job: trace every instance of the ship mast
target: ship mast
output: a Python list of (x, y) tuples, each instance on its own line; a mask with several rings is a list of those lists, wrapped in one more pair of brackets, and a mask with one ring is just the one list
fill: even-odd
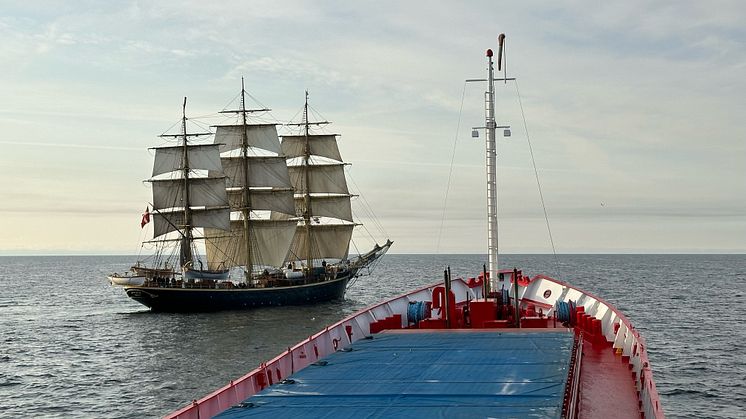
[[(497, 289), (498, 273), (498, 233), (497, 210), (496, 153), (496, 128), (494, 102), (494, 73), (493, 52), (489, 48), (486, 53), (488, 60), (488, 91), (486, 92), (485, 111), (485, 125), (487, 133), (486, 140), (486, 159), (487, 193), (488, 243), (488, 272), (493, 291)], [(499, 48), (502, 49), (502, 43)]]
[[(223, 110), (219, 113), (234, 114), (237, 119), (226, 125), (216, 125), (214, 144), (219, 146), (221, 166), (226, 176), (225, 188), (230, 198), (228, 203), (233, 219), (230, 223), (230, 236), (226, 237), (223, 233), (211, 229), (205, 234), (210, 237), (206, 247), (208, 262), (215, 266), (228, 264), (230, 268), (240, 266), (244, 269), (244, 280), (250, 281), (255, 271), (261, 266), (279, 266), (283, 264), (298, 223), (297, 220), (286, 219), (279, 214), (294, 216), (296, 212), (286, 159), (283, 155), (277, 133), (276, 123), (255, 123), (249, 119), (251, 113), (271, 111), (265, 107), (250, 109), (246, 101), (252, 97), (245, 89), (244, 79), (242, 78), (239, 106), (235, 109)], [(268, 218), (256, 211), (270, 211)]]
[(306, 230), (306, 261), (309, 277), (313, 271), (312, 243), (311, 238), (311, 206), (310, 183), (310, 154), (309, 131), (308, 108), (308, 92), (306, 89), (305, 94), (305, 99), (303, 115), (304, 127), (304, 162), (306, 167), (305, 174), (305, 186), (306, 184), (304, 199), (305, 205), (304, 218)]
[[(486, 161), (487, 195), (488, 246), (488, 260), (487, 271), (490, 280), (489, 284), (491, 290), (498, 290), (497, 286), (500, 281), (498, 262), (498, 214), (496, 152), (496, 128), (506, 128), (505, 136), (509, 136), (509, 126), (497, 126), (495, 118), (495, 81), (503, 81), (516, 80), (506, 76), (502, 78), (494, 78), (494, 71), (493, 50), (487, 49), (486, 54), (488, 61), (488, 79), (467, 79), (466, 82), (488, 82), (488, 88), (485, 94), (485, 127), (475, 127), (472, 136), (478, 138), (478, 129), (486, 129)], [(502, 69), (503, 50), (505, 35), (501, 33), (498, 37), (499, 48), (497, 64), (498, 70)]]
[(193, 257), (191, 248), (192, 238), (192, 217), (190, 203), (189, 172), (188, 143), (185, 110), (187, 99), (185, 96), (183, 104), (182, 124), (183, 144), (183, 158), (182, 169), (184, 185), (184, 196), (185, 200), (184, 207), (184, 216), (185, 230), (181, 240), (180, 251), (180, 258), (181, 266), (193, 265)]
[(244, 228), (246, 243), (245, 278), (248, 282), (251, 278), (251, 274), (253, 269), (252, 256), (251, 236), (250, 231), (250, 221), (251, 205), (249, 183), (248, 147), (247, 120), (245, 104), (245, 94), (244, 79), (242, 76), (242, 84), (240, 110), (242, 117), (242, 157), (242, 167), (245, 177), (245, 184), (243, 194), (243, 205), (241, 210), (243, 215)]

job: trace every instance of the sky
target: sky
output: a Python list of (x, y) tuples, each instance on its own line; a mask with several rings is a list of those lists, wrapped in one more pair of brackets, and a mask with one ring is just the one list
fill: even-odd
[(746, 253), (746, 46), (746, 5), (739, 1), (576, 2), (432, 1), (184, 1), (54, 1), (0, 2), (0, 254), (136, 254), (145, 235), (138, 224), (145, 206), (152, 200), (147, 183), (153, 156), (146, 148), (160, 144), (158, 136), (179, 121), (183, 96), (189, 96), (188, 114), (205, 116), (223, 109), (238, 93), (244, 76), (247, 90), (280, 121), (289, 121), (301, 109), (306, 88), (314, 110), (334, 124), (328, 129), (338, 134), (354, 192), (363, 194), (352, 207), (370, 206), (376, 222), (364, 211), (358, 219), (366, 225), (354, 238), (361, 251), (366, 250), (368, 231), (377, 241), (395, 240), (392, 253), (486, 253), (485, 137), (471, 138), (471, 128), (484, 125), (484, 85), (463, 83), (466, 78), (486, 77), (486, 48), (497, 49), (497, 34), (506, 33), (507, 73), (518, 82), (497, 84), (497, 123), (511, 125), (512, 135), (498, 140), (500, 251), (506, 253), (552, 253), (552, 249), (531, 158), (530, 141), (556, 253)]

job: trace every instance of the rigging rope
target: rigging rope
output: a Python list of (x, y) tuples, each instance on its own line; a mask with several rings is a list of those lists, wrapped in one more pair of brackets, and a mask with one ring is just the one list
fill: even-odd
[(527, 126), (527, 123), (517, 80), (515, 80), (515, 84), (523, 121), (524, 130), (526, 135), (528, 145), (538, 190), (546, 224), (551, 245), (557, 273), (557, 278), (561, 278), (561, 273), (554, 242), (544, 198), (536, 165), (532, 146)]
[[(354, 186), (357, 193), (358, 198), (360, 198), (361, 202), (360, 208), (363, 210), (376, 227), (384, 236), (389, 237), (387, 233), (373, 211), (372, 208), (365, 197), (362, 193), (358, 185), (352, 176), (349, 170), (346, 170), (347, 178), (351, 181)], [(370, 237), (375, 243), (375, 239), (373, 236), (363, 223), (363, 227)]]
[(460, 130), (465, 93), (467, 83), (464, 82), (460, 107), (456, 131), (454, 138), (452, 153), (447, 184), (446, 191), (443, 203), (441, 221), (436, 244), (436, 254), (439, 254), (440, 245), (444, 224), (447, 204), (454, 164), (455, 156), (457, 148), (458, 138), (458, 134)]

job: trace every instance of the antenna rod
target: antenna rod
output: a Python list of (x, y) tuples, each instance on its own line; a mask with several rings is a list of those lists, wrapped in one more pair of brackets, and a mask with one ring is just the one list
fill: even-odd
[(504, 61), (506, 65), (502, 66), (503, 70), (503, 76), (504, 84), (507, 84), (507, 59), (505, 50), (504, 46), (505, 34), (503, 33), (498, 36), (499, 49), (498, 62), (498, 70), (502, 69), (501, 68), (502, 61)]
[(505, 35), (504, 33), (503, 33), (498, 36), (498, 42), (499, 46), (498, 53), (498, 71), (502, 70), (502, 65), (503, 51)]

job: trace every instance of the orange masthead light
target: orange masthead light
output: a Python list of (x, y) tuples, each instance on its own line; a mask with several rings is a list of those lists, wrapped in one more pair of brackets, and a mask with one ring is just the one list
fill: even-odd
[(486, 54), (487, 57), (492, 57), (493, 55), (493, 51), (491, 49), (487, 49)]

